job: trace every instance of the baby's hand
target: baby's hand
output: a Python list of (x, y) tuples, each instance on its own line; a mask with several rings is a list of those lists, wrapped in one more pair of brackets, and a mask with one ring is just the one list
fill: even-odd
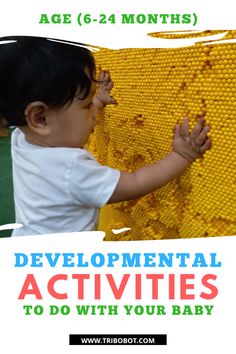
[(103, 106), (110, 104), (117, 104), (117, 102), (110, 94), (110, 93), (114, 85), (111, 79), (109, 71), (101, 71), (100, 77), (99, 80), (97, 94), (95, 97), (100, 101)]
[(184, 121), (182, 125), (176, 125), (175, 130), (173, 145), (173, 150), (186, 159), (191, 162), (197, 158), (202, 156), (206, 150), (210, 149), (211, 142), (207, 135), (210, 129), (209, 126), (205, 126), (205, 120), (201, 118), (198, 122), (193, 129), (191, 133), (189, 131), (188, 122), (188, 118), (184, 118)]

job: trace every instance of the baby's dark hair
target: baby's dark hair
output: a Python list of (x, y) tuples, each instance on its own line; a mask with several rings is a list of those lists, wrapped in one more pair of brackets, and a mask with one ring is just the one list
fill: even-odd
[[(27, 124), (24, 112), (28, 104), (34, 101), (42, 101), (50, 107), (61, 107), (72, 101), (78, 93), (80, 99), (86, 98), (90, 92), (91, 84), (95, 70), (95, 61), (90, 51), (76, 43), (72, 44), (50, 39), (38, 37), (18, 36), (0, 38), (0, 117), (4, 117), (10, 126), (23, 126)], [(8, 43), (5, 41), (13, 41)]]

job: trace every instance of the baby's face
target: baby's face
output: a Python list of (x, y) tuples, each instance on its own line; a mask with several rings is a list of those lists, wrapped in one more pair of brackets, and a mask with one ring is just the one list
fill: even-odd
[(92, 83), (90, 92), (87, 98), (81, 100), (75, 97), (73, 101), (69, 106), (67, 105), (62, 108), (54, 109), (51, 112), (51, 119), (50, 121), (52, 134), (50, 138), (51, 140), (52, 146), (65, 147), (71, 147), (75, 148), (78, 147), (82, 148), (87, 142), (91, 133), (92, 133), (96, 124), (96, 114), (95, 109), (92, 103), (96, 88), (94, 83)]

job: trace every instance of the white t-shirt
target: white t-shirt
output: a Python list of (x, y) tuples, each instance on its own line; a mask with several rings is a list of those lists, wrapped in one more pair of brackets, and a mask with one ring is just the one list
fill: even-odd
[(50, 148), (33, 145), (26, 142), (24, 135), (17, 127), (12, 134), (12, 152), (14, 197), (16, 218), (16, 222), (24, 225), (24, 227), (13, 231), (13, 236), (82, 231), (96, 230), (99, 208), (105, 204), (110, 198), (118, 183), (120, 176), (120, 171), (99, 164), (93, 156), (85, 149), (76, 148), (50, 147)]

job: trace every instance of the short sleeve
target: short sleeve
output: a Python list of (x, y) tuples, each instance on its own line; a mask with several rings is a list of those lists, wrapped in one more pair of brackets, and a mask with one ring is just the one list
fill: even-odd
[(83, 150), (73, 158), (73, 162), (71, 168), (69, 181), (70, 187), (69, 185), (71, 196), (73, 201), (81, 205), (91, 206), (98, 207), (105, 205), (112, 195), (118, 183), (120, 176), (120, 171), (100, 164), (98, 162), (89, 152)]

